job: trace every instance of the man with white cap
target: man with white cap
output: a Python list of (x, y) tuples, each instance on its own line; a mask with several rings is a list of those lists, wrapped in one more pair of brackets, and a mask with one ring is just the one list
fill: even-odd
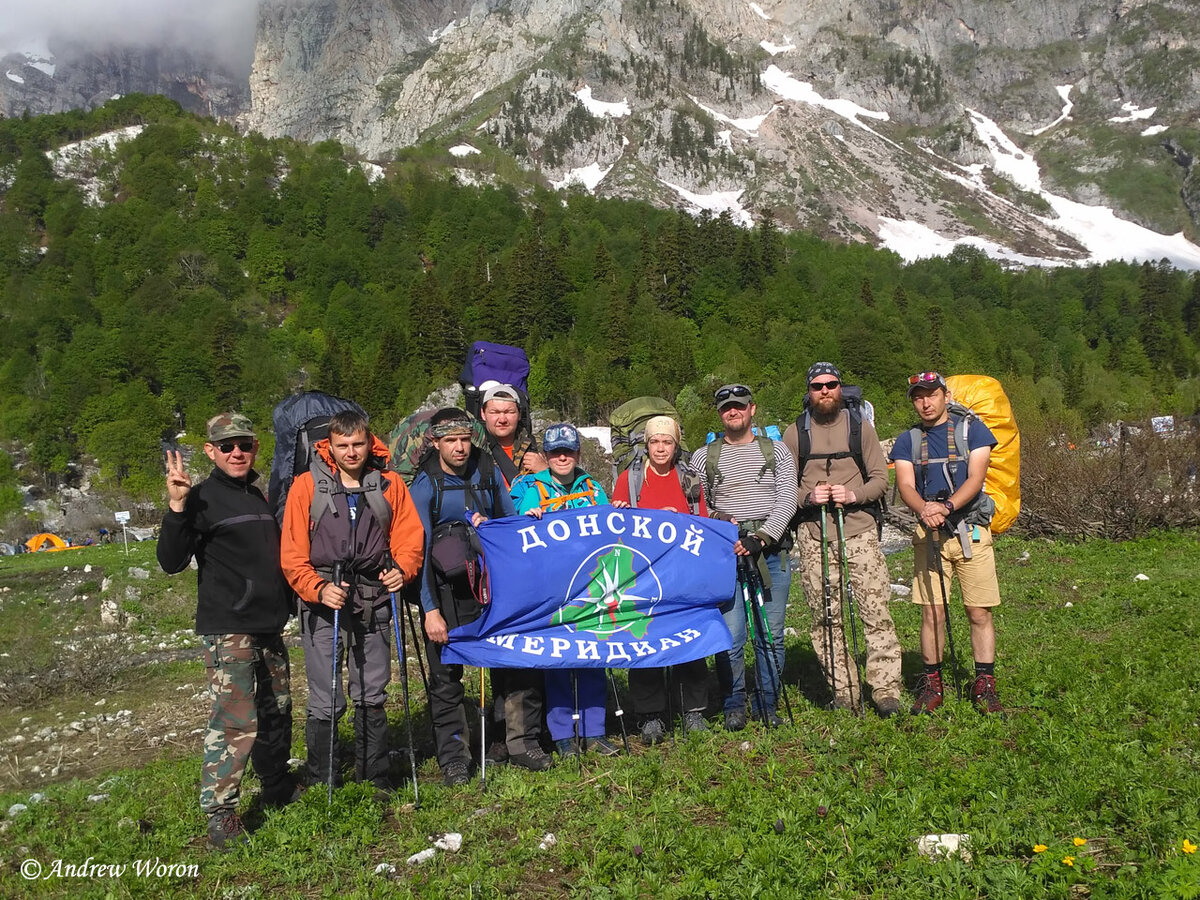
[[(614, 488), (613, 506), (656, 509), (707, 517), (708, 512), (699, 480), (680, 460), (681, 434), (679, 424), (670, 416), (654, 416), (645, 423), (643, 435), (646, 451), (645, 461), (638, 459), (620, 475)], [(664, 668), (631, 668), (628, 672), (630, 698), (643, 740), (652, 745), (664, 740), (666, 732), (664, 721), (670, 707), (668, 673)], [(703, 716), (707, 703), (707, 668), (704, 658), (673, 666), (685, 733), (707, 731)]]
[(497, 468), (504, 476), (506, 484), (510, 485), (520, 475), (543, 471), (547, 466), (546, 456), (538, 452), (532, 434), (522, 427), (522, 407), (527, 401), (515, 386), (487, 380), (480, 387), (482, 394), (480, 416), (491, 440), (491, 451)]

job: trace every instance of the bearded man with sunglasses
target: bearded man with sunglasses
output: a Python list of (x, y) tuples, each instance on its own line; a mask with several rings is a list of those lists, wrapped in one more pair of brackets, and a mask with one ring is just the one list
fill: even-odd
[[(714, 400), (725, 430), (722, 437), (697, 450), (691, 457), (691, 468), (702, 478), (710, 516), (737, 522), (740, 536), (734, 547), (735, 554), (758, 566), (765, 590), (764, 616), (773, 642), (768, 656), (760, 641), (755, 639), (756, 675), (761, 691), (755, 691), (752, 713), (770, 726), (782, 724), (776, 711), (784, 664), (784, 621), (792, 574), (784, 539), (796, 508), (797, 488), (795, 457), (782, 442), (754, 434), (752, 423), (756, 408), (749, 386), (731, 383), (715, 391)], [(731, 732), (743, 729), (747, 724), (744, 648), (747, 632), (746, 611), (735, 596), (721, 609), (734, 641), (731, 650), (715, 657), (718, 680), (724, 695), (724, 727)]]
[(296, 798), (300, 790), (288, 768), (292, 734), (289, 660), (281, 633), (289, 616), (291, 594), (279, 566), (280, 542), (278, 526), (262, 493), (254, 484), (258, 476), (253, 467), (259, 444), (249, 420), (235, 411), (209, 419), (204, 452), (216, 467), (207, 479), (194, 487), (179, 450), (168, 451), (166, 481), (169, 502), (157, 546), (158, 563), (169, 575), (185, 570), (194, 556), (198, 569), (196, 632), (200, 635), (209, 684), (211, 707), (200, 780), (200, 806), (208, 818), (208, 840), (220, 850), (247, 840), (237, 809), (246, 763), (251, 761), (263, 787), (259, 798), (264, 805), (282, 805)]
[[(827, 568), (832, 598), (840, 597), (841, 555), (844, 549), (848, 580), (862, 625), (866, 652), (866, 680), (871, 685), (872, 701), (881, 718), (893, 717), (900, 709), (901, 677), (901, 649), (887, 605), (890, 594), (888, 570), (879, 544), (876, 520), (870, 508), (884, 496), (889, 482), (886, 459), (872, 423), (864, 417), (854, 421), (843, 394), (840, 370), (830, 362), (816, 362), (807, 370), (807, 395), (804, 414), (784, 432), (783, 441), (798, 459), (800, 523), (797, 532), (804, 592), (811, 614), (811, 637), (834, 700), (835, 709), (852, 709), (863, 702), (856, 661), (850, 658), (841, 602), (830, 603), (831, 622), (827, 624), (823, 577)], [(801, 425), (807, 434), (807, 453), (800, 453)], [(842, 509), (842, 534), (838, 535), (836, 513)], [(852, 441), (852, 425), (860, 430), (858, 441)], [(857, 459), (852, 444), (859, 444)]]

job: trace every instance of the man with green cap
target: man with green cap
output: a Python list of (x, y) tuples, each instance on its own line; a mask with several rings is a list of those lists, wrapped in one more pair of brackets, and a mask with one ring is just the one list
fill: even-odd
[(252, 469), (259, 446), (250, 420), (232, 411), (209, 419), (204, 451), (215, 467), (207, 479), (194, 486), (179, 450), (168, 451), (166, 480), (169, 508), (164, 516), (157, 548), (158, 563), (167, 574), (182, 572), (194, 557), (198, 568), (196, 631), (200, 636), (212, 703), (200, 779), (200, 806), (208, 818), (208, 839), (218, 850), (248, 840), (237, 810), (247, 760), (252, 762), (262, 784), (260, 799), (264, 805), (284, 805), (297, 797), (300, 790), (289, 770), (292, 720), (289, 661), (281, 633), (290, 614), (290, 593), (279, 566), (279, 529), (261, 491), (253, 484), (259, 475)]

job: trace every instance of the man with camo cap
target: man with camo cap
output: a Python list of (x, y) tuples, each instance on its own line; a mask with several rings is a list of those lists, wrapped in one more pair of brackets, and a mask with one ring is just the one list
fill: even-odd
[(264, 806), (281, 806), (295, 799), (301, 791), (288, 768), (292, 731), (289, 660), (281, 632), (289, 616), (291, 594), (280, 569), (279, 529), (264, 497), (254, 483), (258, 476), (252, 468), (259, 445), (249, 419), (238, 413), (224, 413), (209, 420), (204, 452), (216, 466), (208, 478), (194, 487), (179, 450), (168, 451), (166, 482), (169, 505), (162, 524), (156, 557), (165, 572), (172, 574), (185, 570), (194, 556), (198, 569), (196, 632), (200, 635), (212, 704), (200, 779), (200, 806), (208, 818), (208, 840), (220, 850), (248, 840), (237, 810), (247, 760), (251, 761), (262, 785), (260, 799)]

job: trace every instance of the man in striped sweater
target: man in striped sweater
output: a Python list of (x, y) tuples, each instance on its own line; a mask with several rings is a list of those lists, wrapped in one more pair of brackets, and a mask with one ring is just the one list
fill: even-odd
[[(756, 690), (751, 713), (771, 725), (781, 724), (776, 709), (784, 660), (784, 621), (791, 577), (785, 537), (798, 500), (795, 457), (782, 442), (754, 434), (752, 424), (756, 409), (749, 387), (732, 383), (721, 388), (713, 395), (725, 429), (723, 436), (695, 452), (690, 463), (703, 482), (711, 516), (732, 520), (738, 524), (740, 537), (734, 548), (739, 557), (747, 557), (764, 575), (765, 599), (764, 614), (772, 640), (769, 657), (756, 639), (756, 680), (761, 687), (762, 703)], [(721, 609), (734, 640), (730, 652), (716, 656), (716, 668), (724, 699), (724, 721), (726, 730), (742, 730), (747, 723), (744, 648), (747, 632), (747, 612), (738, 595)]]

